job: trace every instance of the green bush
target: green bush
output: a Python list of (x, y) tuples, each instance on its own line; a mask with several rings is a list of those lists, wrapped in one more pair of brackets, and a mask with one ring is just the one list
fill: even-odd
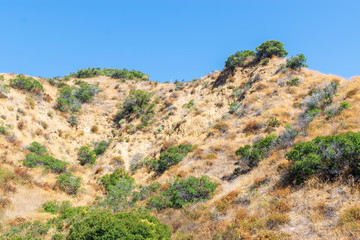
[(60, 189), (70, 195), (73, 195), (77, 193), (81, 185), (81, 183), (82, 181), (80, 177), (76, 177), (74, 176), (70, 173), (64, 173), (57, 177), (57, 184), (58, 184)]
[(310, 141), (295, 144), (292, 150), (286, 154), (287, 159), (293, 161), (294, 165), (290, 171), (297, 182), (301, 182), (308, 176), (315, 174), (326, 179), (331, 179), (343, 173), (355, 175), (359, 175), (359, 167), (360, 159), (359, 161), (360, 145), (360, 133), (348, 132), (346, 134), (342, 134), (323, 137), (319, 136)]
[(110, 186), (116, 186), (117, 182), (121, 179), (123, 179), (130, 180), (134, 182), (134, 179), (123, 169), (119, 169), (110, 174), (107, 174), (100, 178), (99, 181), (104, 187), (108, 192), (110, 190)]
[(29, 91), (37, 92), (39, 91), (43, 92), (44, 90), (44, 89), (41, 83), (33, 78), (29, 77), (24, 77), (26, 76), (19, 74), (15, 79), (11, 79), (10, 82), (10, 86), (17, 89), (21, 89)]
[(78, 240), (101, 239), (106, 239), (110, 240), (121, 239), (125, 240), (132, 239), (157, 239), (170, 240), (171, 236), (171, 233), (167, 225), (161, 224), (159, 220), (152, 216), (148, 215), (132, 213), (119, 213), (113, 214), (108, 211), (97, 211), (90, 214), (80, 221), (75, 223), (70, 229), (69, 235), (67, 237), (68, 240)]
[(157, 208), (159, 210), (170, 207), (181, 208), (186, 205), (192, 203), (197, 202), (201, 200), (209, 199), (213, 194), (217, 186), (217, 184), (211, 181), (208, 176), (202, 176), (201, 178), (197, 178), (192, 176), (191, 177), (184, 179), (175, 178), (173, 181), (168, 183), (166, 188), (160, 192), (160, 194), (151, 198), (148, 203), (149, 206)]
[(248, 61), (250, 57), (254, 57), (255, 56), (255, 52), (250, 50), (245, 50), (243, 51), (238, 51), (235, 53), (229, 56), (226, 62), (225, 63), (225, 67), (228, 68), (236, 67), (237, 66), (242, 67), (247, 65), (247, 61)]
[(270, 40), (263, 43), (259, 46), (256, 49), (256, 56), (260, 58), (261, 59), (266, 58), (270, 58), (273, 56), (284, 57), (288, 54), (286, 50), (284, 49), (283, 45), (280, 41)]
[(277, 137), (274, 133), (262, 139), (252, 146), (248, 145), (243, 146), (245, 147), (240, 147), (235, 153), (236, 155), (241, 157), (241, 159), (246, 161), (250, 168), (257, 166), (260, 161), (267, 156), (270, 150), (274, 147), (276, 143)]
[(79, 161), (81, 165), (90, 164), (94, 164), (96, 160), (95, 156), (95, 152), (91, 150), (90, 150), (89, 146), (84, 146), (80, 148), (78, 152), (78, 161)]
[(54, 214), (58, 213), (64, 209), (70, 207), (71, 207), (71, 205), (69, 201), (63, 201), (61, 204), (59, 201), (55, 200), (51, 201), (49, 201), (45, 202), (42, 206), (44, 212), (46, 212)]
[(267, 123), (269, 127), (275, 127), (273, 128), (278, 127), (282, 124), (281, 123), (277, 118), (271, 118)]
[(46, 223), (41, 223), (40, 221), (37, 221), (33, 222), (26, 222), (12, 226), (8, 229), (1, 232), (0, 239), (22, 240), (30, 240), (34, 239), (36, 240), (45, 239), (45, 237), (49, 230), (51, 226), (50, 225)]
[(285, 83), (289, 86), (299, 86), (300, 82), (300, 79), (298, 78), (294, 78), (290, 80)]
[(164, 152), (161, 153), (160, 156), (159, 160), (155, 160), (150, 162), (150, 169), (154, 171), (158, 174), (162, 174), (164, 172), (172, 166), (177, 164), (186, 157), (189, 152), (193, 151), (194, 147), (190, 144), (182, 144), (180, 145), (171, 147)]
[(286, 65), (287, 67), (295, 70), (296, 69), (300, 69), (302, 67), (309, 67), (304, 63), (306, 63), (306, 59), (304, 55), (305, 54), (299, 54), (295, 57), (293, 56), (289, 59), (287, 59), (287, 63)]
[(0, 126), (0, 134), (4, 135), (8, 135), (8, 131), (6, 127), (4, 126)]
[(108, 142), (104, 140), (101, 141), (96, 143), (95, 142), (94, 151), (96, 155), (100, 155), (104, 153), (108, 147), (110, 143), (110, 141)]
[(96, 86), (83, 82), (80, 83), (80, 88), (76, 87), (65, 86), (59, 90), (57, 101), (55, 108), (63, 112), (71, 111), (72, 112), (76, 112), (80, 110), (81, 108), (81, 104), (84, 103), (90, 102), (92, 101), (94, 96), (99, 92), (99, 90)]
[(195, 105), (195, 101), (193, 99), (191, 100), (187, 103), (182, 106), (188, 109), (190, 109)]
[(350, 104), (348, 102), (344, 101), (340, 103), (340, 108), (343, 109), (349, 109), (350, 108)]
[(28, 150), (38, 155), (43, 155), (47, 153), (47, 152), (46, 148), (39, 143), (38, 142), (34, 142), (30, 144), (31, 145), (27, 147)]
[(34, 142), (30, 144), (30, 145), (27, 149), (34, 153), (27, 154), (23, 162), (25, 166), (33, 168), (39, 165), (43, 165), (46, 169), (51, 169), (52, 172), (57, 173), (61, 173), (65, 171), (68, 164), (68, 163), (49, 156), (46, 150), (46, 148), (37, 142)]
[(126, 119), (128, 120), (149, 114), (154, 114), (154, 110), (153, 109), (155, 105), (155, 104), (151, 102), (152, 93), (140, 90), (135, 90), (133, 88), (130, 92), (128, 97), (123, 101), (122, 106), (122, 110), (117, 113), (115, 117), (115, 121), (118, 125), (122, 119)]
[(61, 173), (65, 171), (68, 164), (66, 162), (59, 160), (47, 155), (43, 156), (40, 156), (36, 154), (30, 153), (32, 154), (27, 154), (23, 162), (25, 166), (33, 168), (39, 165), (43, 165), (45, 168), (50, 169), (55, 173)]
[(89, 68), (85, 69), (81, 69), (79, 70), (75, 73), (71, 73), (71, 76), (78, 78), (89, 78), (98, 76), (103, 75), (101, 76), (106, 76), (117, 79), (137, 79), (148, 80), (148, 75), (145, 74), (140, 71), (133, 70), (129, 70), (125, 68), (123, 69), (115, 69), (103, 68), (105, 69), (97, 68)]

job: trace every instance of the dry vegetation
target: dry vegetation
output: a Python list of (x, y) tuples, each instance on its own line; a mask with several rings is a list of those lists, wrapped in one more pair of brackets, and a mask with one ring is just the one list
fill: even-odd
[[(4, 230), (23, 221), (46, 220), (52, 217), (47, 213), (38, 211), (43, 203), (51, 200), (70, 201), (75, 207), (96, 204), (98, 197), (103, 198), (107, 193), (99, 183), (101, 177), (118, 169), (126, 169), (137, 184), (148, 185), (157, 181), (162, 185), (159, 191), (167, 191), (169, 181), (175, 176), (184, 179), (191, 176), (200, 177), (207, 174), (218, 185), (211, 200), (201, 201), (179, 208), (169, 208), (151, 212), (163, 223), (169, 225), (173, 239), (357, 239), (360, 231), (360, 198), (358, 176), (342, 176), (331, 182), (313, 176), (300, 184), (286, 183), (286, 173), (292, 164), (284, 155), (292, 148), (293, 140), (286, 139), (248, 172), (234, 175), (235, 168), (244, 168), (244, 163), (234, 152), (240, 147), (254, 144), (270, 134), (285, 136), (286, 124), (298, 131), (293, 143), (308, 141), (316, 137), (345, 133), (349, 131), (356, 132), (360, 130), (360, 76), (349, 80), (305, 69), (280, 71), (281, 65), (286, 63), (284, 58), (273, 57), (266, 65), (252, 65), (245, 68), (237, 67), (231, 76), (220, 84), (216, 84), (221, 72), (214, 72), (195, 81), (176, 84), (137, 80), (119, 80), (104, 76), (82, 79), (88, 83), (96, 85), (101, 91), (95, 95), (92, 102), (84, 103), (76, 114), (77, 124), (69, 123), (69, 114), (55, 109), (58, 88), (49, 84), (48, 79), (34, 78), (43, 84), (44, 93), (24, 91), (12, 88), (5, 98), (0, 98), (0, 165), (0, 225)], [(28, 146), (35, 141), (46, 147), (48, 154), (55, 158), (68, 163), (67, 169), (76, 177), (80, 177), (82, 182), (80, 190), (72, 197), (59, 189), (58, 175), (41, 167), (28, 168), (23, 165), (24, 156), (29, 153)], [(137, 89), (152, 93), (153, 114), (146, 126), (138, 116), (125, 121), (114, 123), (114, 116), (131, 89)], [(340, 83), (330, 105), (326, 106), (304, 127), (300, 115), (307, 111), (303, 100), (317, 89), (322, 89), (333, 81)], [(145, 159), (159, 159), (160, 153), (171, 147), (188, 143), (195, 147), (183, 159), (159, 175), (150, 170)], [(78, 161), (78, 152), (83, 145), (91, 148), (104, 139), (110, 141), (106, 151), (96, 157), (95, 164), (81, 166)], [(344, 100), (350, 105), (331, 117), (326, 112), (332, 107), (338, 107)], [(16, 76), (11, 74), (3, 74), (5, 83)], [(296, 78), (302, 79), (298, 85), (285, 83)], [(65, 83), (71, 86), (75, 84), (75, 77)], [(145, 207), (146, 203), (143, 199), (139, 204)]]

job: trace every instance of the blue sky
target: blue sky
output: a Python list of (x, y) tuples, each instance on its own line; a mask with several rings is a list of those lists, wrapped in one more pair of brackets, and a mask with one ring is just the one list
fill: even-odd
[(305, 0), (299, 1), (280, 0), (234, 1), (212, 1), (190, 0), (147, 1), (69, 0), (0, 0), (0, 72), (12, 72), (45, 77), (62, 76), (81, 68), (100, 67), (136, 69), (149, 74), (151, 79), (156, 81), (189, 80), (200, 77), (214, 70), (221, 70), (227, 57), (238, 50), (254, 49), (266, 40), (280, 40), (291, 56), (303, 52), (308, 60), (309, 68), (323, 72), (349, 77), (360, 74), (360, 17), (360, 1)]

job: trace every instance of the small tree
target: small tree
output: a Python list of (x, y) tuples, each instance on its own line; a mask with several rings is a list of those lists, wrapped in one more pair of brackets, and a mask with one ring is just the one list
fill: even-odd
[(287, 67), (295, 70), (296, 69), (300, 69), (302, 67), (309, 67), (304, 63), (306, 63), (306, 59), (304, 55), (305, 54), (298, 54), (297, 56), (293, 56), (289, 59), (287, 59)]
[(267, 58), (271, 58), (272, 56), (285, 57), (288, 53), (284, 48), (282, 43), (280, 41), (270, 40), (263, 43), (259, 46), (256, 49), (256, 56), (260, 58), (260, 59)]

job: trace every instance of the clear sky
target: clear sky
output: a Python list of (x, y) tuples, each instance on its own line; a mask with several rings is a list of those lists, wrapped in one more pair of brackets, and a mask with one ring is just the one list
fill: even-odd
[(349, 77), (360, 74), (360, 1), (308, 0), (295, 1), (289, 0), (236, 0), (208, 1), (194, 0), (142, 1), (132, 0), (126, 1), (96, 0), (0, 0), (0, 72), (11, 72), (46, 77), (63, 76), (80, 68), (95, 67), (124, 68), (140, 70), (150, 75), (151, 79), (156, 81), (189, 80), (200, 77), (214, 70), (221, 70), (227, 57), (238, 50), (254, 49), (266, 40), (278, 40), (284, 43), (285, 48), (291, 56), (303, 52), (308, 60), (309, 68), (323, 72)]

